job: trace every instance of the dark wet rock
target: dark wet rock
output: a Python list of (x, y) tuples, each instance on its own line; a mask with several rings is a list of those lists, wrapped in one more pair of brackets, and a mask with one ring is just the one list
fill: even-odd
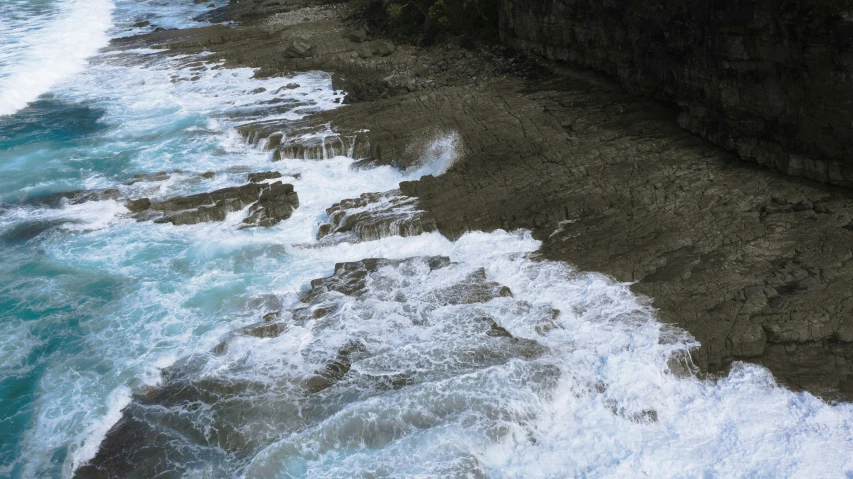
[[(262, 394), (264, 386), (248, 381), (237, 382), (215, 378), (209, 378), (192, 381), (187, 378), (198, 368), (198, 361), (192, 360), (177, 365), (170, 371), (164, 372), (164, 386), (136, 395), (134, 401), (124, 411), (122, 419), (112, 427), (96, 456), (90, 463), (80, 467), (74, 474), (79, 478), (118, 478), (181, 477), (192, 470), (220, 471), (216, 475), (226, 474), (223, 465), (239, 461), (259, 445), (244, 430), (240, 430), (232, 421), (226, 420), (228, 408), (235, 406), (234, 396), (239, 393)], [(220, 418), (215, 431), (200, 430), (193, 421), (205, 413), (204, 406), (213, 406), (214, 416)], [(192, 444), (196, 447), (175, 447), (179, 444)], [(171, 416), (163, 411), (182, 411)], [(233, 415), (238, 416), (244, 413), (234, 411)]]
[(433, 218), (417, 207), (417, 199), (403, 196), (398, 189), (383, 193), (366, 193), (355, 199), (348, 199), (334, 205), (326, 210), (329, 218), (328, 222), (320, 225), (317, 238), (322, 239), (332, 235), (337, 235), (329, 240), (342, 241), (369, 241), (391, 236), (415, 236), (423, 233), (435, 231), (437, 226)]
[(481, 268), (471, 273), (462, 281), (449, 287), (437, 290), (431, 293), (436, 303), (441, 304), (464, 304), (483, 303), (499, 297), (511, 297), (512, 293), (509, 288), (498, 283), (487, 280), (485, 270)]
[(126, 202), (126, 206), (131, 213), (140, 213), (147, 210), (151, 207), (151, 203), (150, 199), (146, 198), (141, 198), (136, 200), (129, 200)]
[(179, 225), (190, 225), (204, 222), (223, 221), (229, 213), (241, 210), (250, 204), (249, 215), (244, 221), (244, 227), (267, 227), (272, 226), (290, 217), (299, 204), (298, 197), (292, 185), (277, 182), (270, 184), (259, 184), (251, 183), (246, 185), (221, 189), (212, 192), (173, 198), (167, 200), (152, 202), (146, 198), (128, 201), (127, 206), (139, 219), (148, 220), (153, 219), (157, 222)]
[(132, 26), (135, 28), (142, 28), (147, 27), (151, 25), (149, 21), (141, 21), (136, 23)]
[(504, 328), (499, 325), (493, 318), (485, 317), (480, 319), (489, 326), (486, 332), (487, 335), (497, 337), (503, 337), (512, 338), (511, 333)]
[(275, 150), (280, 145), (283, 138), (283, 133), (279, 132), (278, 133), (274, 133), (267, 138), (267, 142), (266, 149), (269, 150)]
[(161, 223), (170, 223), (177, 226), (198, 224), (204, 222), (213, 222), (224, 221), (229, 213), (241, 210), (245, 205), (238, 199), (222, 199), (210, 205), (203, 205), (193, 210), (186, 210), (170, 213), (154, 221)]
[(163, 171), (153, 174), (138, 174), (134, 175), (132, 180), (126, 183), (129, 185), (131, 185), (142, 182), (159, 182), (167, 180), (171, 178), (171, 173)]
[(617, 1), (567, 0), (502, 0), (500, 20), (501, 39), (512, 47), (606, 72), (630, 91), (662, 99), (680, 106), (679, 125), (747, 159), (788, 174), (853, 187), (853, 140), (853, 111), (849, 78), (853, 70), (853, 25), (846, 4), (829, 2), (800, 3), (765, 0), (714, 3), (701, 0), (673, 0), (625, 5)]
[(334, 385), (336, 382), (341, 380), (350, 371), (352, 364), (352, 356), (367, 350), (360, 342), (352, 341), (344, 347), (340, 349), (336, 358), (330, 362), (321, 370), (315, 371), (316, 376), (309, 377), (304, 381), (304, 386), (309, 394), (314, 394)]
[(200, 177), (204, 179), (212, 179), (214, 176), (215, 178), (216, 173), (212, 171), (208, 171), (201, 174)]
[[(292, 10), (298, 10), (299, 8), (316, 4), (328, 3), (329, 2), (305, 0), (243, 0), (229, 2), (223, 6), (215, 8), (210, 11), (196, 17), (195, 20), (205, 22), (213, 23), (229, 21), (248, 22), (270, 15), (286, 13)], [(208, 7), (215, 6), (212, 2)]]
[(32, 221), (17, 223), (7, 229), (0, 231), (0, 241), (10, 244), (22, 244), (36, 238), (42, 234), (50, 230), (67, 222), (67, 220), (46, 220), (44, 221)]
[(652, 424), (658, 422), (658, 414), (656, 410), (652, 409), (643, 410), (638, 412), (629, 412), (623, 409), (614, 409), (614, 414), (618, 415), (632, 422), (640, 424)]
[(425, 261), (431, 270), (443, 268), (450, 265), (450, 259), (446, 257), (434, 256), (435, 257), (413, 258), (405, 260), (394, 260), (378, 258), (370, 258), (355, 262), (339, 263), (335, 265), (334, 274), (329, 277), (313, 280), (311, 284), (312, 290), (304, 296), (303, 301), (308, 302), (314, 301), (320, 295), (332, 292), (358, 297), (366, 291), (366, 279), (369, 273), (375, 272), (382, 267), (391, 266), (398, 266), (404, 263), (414, 261)]
[(357, 133), (330, 133), (326, 125), (307, 124), (303, 122), (288, 122), (284, 124), (278, 121), (247, 124), (238, 128), (238, 132), (243, 136), (248, 143), (265, 146), (267, 150), (273, 150), (273, 161), (279, 161), (290, 158), (301, 159), (326, 159), (338, 156), (353, 156), (357, 158), (362, 158), (369, 155), (369, 146), (366, 142), (365, 138)]
[(251, 183), (260, 183), (266, 181), (264, 180), (281, 178), (283, 176), (280, 172), (274, 171), (251, 173), (248, 176), (248, 181)]
[(351, 164), (350, 169), (356, 171), (365, 170), (375, 168), (379, 166), (383, 166), (375, 158), (370, 157), (361, 159), (355, 161)]
[(273, 226), (286, 219), (290, 218), (294, 211), (299, 205), (299, 199), (291, 184), (283, 184), (280, 182), (276, 182), (269, 185), (269, 187), (263, 190), (257, 202), (250, 207), (249, 211), (249, 215), (244, 221), (245, 227), (268, 227)]
[(285, 331), (287, 327), (285, 324), (278, 322), (265, 322), (258, 324), (246, 327), (239, 331), (242, 334), (259, 338), (272, 338), (277, 337)]

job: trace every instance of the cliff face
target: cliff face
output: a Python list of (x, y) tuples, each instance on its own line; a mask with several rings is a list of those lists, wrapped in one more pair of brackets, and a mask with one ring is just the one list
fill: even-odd
[(839, 6), (850, 2), (840, 1), (817, 5), (815, 0), (665, 0), (654, 2), (635, 0), (501, 0), (500, 32), (503, 41), (514, 48), (598, 70), (618, 78), (627, 90), (677, 104), (681, 110), (678, 120), (682, 127), (746, 158), (788, 174), (844, 186), (853, 185), (853, 9)]

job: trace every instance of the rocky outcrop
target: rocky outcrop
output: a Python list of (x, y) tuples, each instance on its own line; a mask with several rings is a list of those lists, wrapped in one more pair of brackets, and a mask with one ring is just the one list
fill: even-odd
[(291, 184), (284, 184), (279, 181), (274, 183), (251, 183), (243, 186), (226, 188), (207, 193), (172, 198), (167, 200), (153, 202), (147, 198), (131, 200), (126, 203), (129, 210), (138, 218), (163, 223), (171, 223), (175, 225), (190, 225), (204, 222), (223, 221), (229, 213), (241, 210), (251, 205), (241, 227), (272, 226), (290, 217), (299, 204), (298, 197)]
[(500, 30), (502, 41), (515, 48), (604, 72), (619, 80), (627, 90), (677, 104), (680, 108), (679, 125), (747, 159), (794, 176), (800, 176), (837, 185), (853, 186), (853, 46), (853, 11), (848, 2), (749, 0), (735, 2), (722, 0), (666, 0), (662, 2), (632, 2), (620, 0), (501, 0)]
[(403, 196), (398, 189), (383, 193), (366, 193), (355, 199), (347, 199), (335, 204), (327, 209), (328, 221), (320, 225), (317, 236), (318, 240), (355, 241), (368, 241), (390, 236), (413, 236), (437, 230), (437, 226), (433, 217), (417, 207), (417, 198)]
[[(210, 27), (189, 35), (155, 34), (144, 37), (143, 44), (167, 44), (179, 53), (206, 50), (229, 65), (258, 66), (262, 75), (317, 68), (370, 82), (387, 81), (395, 86), (334, 111), (312, 115), (296, 126), (282, 121), (248, 125), (240, 129), (248, 140), (261, 145), (265, 140), (286, 159), (286, 144), (310, 146), (307, 156), (320, 158), (330, 142), (357, 133), (352, 156), (381, 164), (409, 165), (416, 162), (425, 142), (439, 132), (456, 132), (463, 151), (447, 173), (400, 184), (403, 196), (417, 197), (417, 208), (429, 213), (439, 231), (452, 239), (470, 230), (529, 228), (543, 242), (542, 255), (633, 283), (633, 290), (652, 298), (662, 320), (676, 324), (693, 334), (703, 346), (694, 353), (696, 363), (710, 371), (724, 370), (735, 359), (765, 364), (783, 384), (835, 398), (853, 399), (853, 359), (849, 320), (853, 313), (853, 200), (848, 189), (791, 178), (744, 161), (680, 128), (677, 118), (683, 115), (646, 97), (628, 93), (609, 77), (561, 64), (537, 71), (535, 82), (518, 75), (493, 76), (512, 60), (493, 60), (488, 52), (468, 60), (466, 50), (447, 44), (422, 50), (400, 45), (387, 57), (359, 58), (358, 44), (338, 20), (325, 17), (311, 22), (233, 29)], [(544, 17), (557, 29), (556, 9), (565, 1), (518, 3), (517, 23), (503, 25), (507, 42), (518, 24), (535, 33)], [(774, 148), (805, 146), (807, 131), (795, 129), (787, 140), (771, 128), (760, 140)], [(283, 54), (289, 40), (298, 36), (313, 43), (312, 57), (290, 59)], [(659, 91), (631, 90), (665, 98), (664, 93), (681, 92), (666, 76)], [(517, 46), (551, 56), (532, 40), (519, 40)], [(602, 70), (607, 70), (612, 49), (599, 50)], [(763, 106), (767, 95), (751, 92), (747, 100)], [(629, 79), (641, 74), (628, 62), (624, 74)], [(803, 107), (803, 113), (818, 116), (818, 97), (814, 106)], [(809, 87), (810, 82), (794, 82), (790, 91)], [(469, 75), (468, 62), (487, 75)], [(709, 98), (720, 92), (709, 83)], [(609, 44), (605, 38), (584, 45)], [(651, 38), (637, 49), (655, 45)], [(755, 113), (745, 108), (741, 120)], [(591, 19), (601, 12), (590, 6)]]
[[(585, 270), (600, 271), (634, 283), (634, 291), (650, 296), (664, 321), (676, 323), (694, 335), (702, 345), (695, 355), (696, 363), (713, 372), (724, 368), (736, 359), (766, 364), (783, 383), (833, 397), (851, 397), (848, 375), (853, 374), (853, 364), (841, 325), (853, 314), (853, 297), (846, 285), (853, 283), (853, 230), (853, 201), (846, 190), (788, 178), (769, 170), (754, 167), (680, 129), (671, 110), (626, 92), (600, 75), (565, 68), (536, 83), (514, 78), (482, 87), (445, 87), (433, 92), (354, 105), (316, 118), (345, 130), (359, 125), (369, 131), (370, 142), (404, 154), (406, 146), (431, 128), (457, 131), (465, 152), (446, 174), (400, 184), (403, 195), (418, 198), (418, 208), (428, 212), (442, 233), (454, 238), (469, 230), (530, 228), (544, 242), (542, 253), (550, 259), (567, 261)], [(792, 334), (768, 335), (777, 328)]]
[(290, 217), (295, 209), (299, 206), (298, 196), (294, 190), (292, 185), (279, 182), (275, 182), (262, 190), (258, 201), (249, 207), (249, 215), (243, 222), (247, 227), (251, 226), (268, 227), (276, 225), (281, 221)]

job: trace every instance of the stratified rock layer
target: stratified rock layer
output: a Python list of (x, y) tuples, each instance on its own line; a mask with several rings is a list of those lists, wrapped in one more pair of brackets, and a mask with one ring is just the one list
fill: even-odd
[(154, 203), (147, 198), (127, 201), (127, 208), (140, 219), (153, 219), (157, 222), (179, 225), (190, 225), (204, 222), (223, 221), (229, 213), (241, 210), (250, 205), (248, 217), (243, 220), (243, 227), (259, 226), (264, 227), (272, 226), (290, 217), (299, 204), (298, 197), (291, 184), (284, 184), (279, 181), (271, 184), (263, 183), (252, 183), (241, 186), (225, 188), (211, 192), (172, 198)]
[[(266, 142), (278, 158), (325, 158), (330, 149), (381, 164), (414, 165), (435, 134), (456, 133), (460, 146), (459, 158), (445, 174), (400, 184), (403, 195), (418, 197), (418, 208), (428, 213), (441, 233), (455, 238), (466, 231), (527, 228), (544, 241), (543, 255), (634, 283), (633, 290), (651, 296), (663, 319), (689, 330), (703, 345), (695, 357), (701, 366), (713, 371), (741, 358), (768, 366), (782, 383), (830, 397), (853, 399), (853, 343), (849, 332), (853, 309), (853, 201), (849, 189), (792, 178), (744, 161), (681, 129), (685, 114), (627, 92), (609, 78), (560, 64), (542, 72), (484, 51), (475, 55), (447, 44), (422, 50), (400, 44), (388, 57), (360, 57), (361, 42), (351, 40), (351, 29), (341, 23), (338, 9), (310, 21), (254, 24), (240, 28), (215, 26), (188, 32), (161, 32), (121, 41), (122, 46), (168, 46), (172, 52), (207, 52), (230, 65), (259, 67), (265, 75), (312, 69), (328, 70), (341, 88), (367, 84), (351, 106), (306, 117), (298, 126), (280, 121), (246, 125), (239, 130), (252, 143)], [(803, 105), (804, 120), (782, 135), (766, 122), (743, 123), (760, 127), (751, 131), (720, 112), (720, 120), (734, 138), (749, 139), (753, 131), (768, 133), (757, 139), (794, 156), (809, 151), (812, 126), (838, 120), (834, 113), (818, 119), (824, 103), (844, 114), (846, 93), (837, 96), (815, 96), (814, 105)], [(549, 19), (552, 34), (566, 18), (553, 13), (566, 1), (518, 3), (508, 1), (506, 13), (518, 22), (502, 25), (507, 43), (528, 17), (530, 33)], [(630, 77), (666, 70), (675, 64), (627, 55), (626, 71), (606, 68), (616, 47), (601, 47), (598, 51), (602, 70)], [(691, 83), (679, 89), (675, 74), (662, 80), (660, 92), (629, 88), (667, 99), (666, 92), (683, 93), (685, 99), (698, 101)], [(311, 57), (289, 58), (284, 53), (294, 37), (312, 43)], [(821, 82), (800, 77), (785, 91), (805, 93)], [(809, 157), (831, 171), (832, 147)], [(637, 37), (639, 50), (654, 47), (655, 35)], [(762, 110), (767, 94), (749, 91), (750, 101)], [(803, 24), (787, 31), (815, 32), (804, 13)], [(633, 1), (639, 19), (653, 6)], [(651, 30), (672, 34), (681, 30), (665, 30), (651, 19), (646, 22)], [(630, 43), (630, 38), (613, 24), (614, 39)], [(625, 15), (592, 6), (590, 14)], [(827, 145), (839, 144), (852, 136), (839, 133)], [(708, 83), (708, 98), (714, 99), (720, 85)], [(795, 56), (800, 45), (791, 35), (789, 53)], [(507, 72), (536, 72), (534, 81)], [(606, 28), (592, 15), (589, 28)], [(761, 113), (745, 108), (738, 119)], [(536, 41), (517, 45), (536, 52)], [(741, 80), (726, 77), (722, 84), (739, 85)], [(687, 0), (699, 15), (706, 7)], [(768, 118), (783, 118), (768, 108)], [(756, 4), (738, 1), (739, 9)]]
[(398, 189), (383, 193), (365, 193), (358, 198), (344, 200), (335, 204), (326, 210), (329, 217), (328, 222), (320, 225), (318, 233), (318, 240), (334, 236), (342, 240), (353, 241), (368, 241), (390, 236), (413, 236), (438, 230), (433, 217), (417, 207), (417, 198), (403, 196)]
[(853, 24), (849, 2), (757, 0), (669, 0), (650, 2), (615, 0), (501, 0), (500, 32), (506, 44), (553, 59), (593, 68), (619, 79), (625, 89), (678, 104), (681, 109), (679, 125), (743, 157), (793, 176), (800, 176), (838, 185), (853, 186)]

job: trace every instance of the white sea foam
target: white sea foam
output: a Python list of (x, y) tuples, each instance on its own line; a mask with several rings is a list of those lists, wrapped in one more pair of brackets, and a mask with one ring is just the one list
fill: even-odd
[(64, 229), (76, 231), (86, 231), (106, 228), (125, 215), (128, 211), (124, 204), (113, 200), (91, 202), (64, 205), (58, 208), (36, 208), (27, 206), (11, 207), (6, 210), (0, 218), (0, 232), (10, 229), (16, 225), (25, 222), (54, 222)]
[[(499, 444), (475, 453), (494, 477), (842, 477), (853, 470), (853, 409), (849, 404), (831, 406), (807, 393), (794, 393), (776, 386), (769, 372), (760, 366), (737, 363), (729, 377), (716, 381), (701, 381), (691, 377), (680, 377), (668, 361), (673, 357), (683, 357), (693, 342), (676, 331), (669, 331), (654, 319), (653, 312), (621, 285), (596, 274), (581, 275), (561, 264), (496, 261), (489, 268), (490, 277), (510, 287), (519, 299), (548, 304), (561, 311), (560, 326), (545, 338), (563, 374), (558, 388), (537, 414), (537, 419), (520, 435), (509, 435)], [(529, 327), (508, 317), (502, 324), (513, 332), (526, 333)]]
[[(274, 382), (290, 374), (311, 374), (316, 366), (310, 354), (333, 355), (350, 336), (386, 347), (373, 357), (353, 364), (354, 373), (377, 376), (414, 371), (432, 377), (416, 386), (388, 390), (375, 397), (346, 404), (340, 411), (294, 434), (272, 439), (244, 471), (248, 477), (339, 477), (359, 474), (398, 477), (734, 477), (842, 477), (853, 469), (853, 408), (849, 405), (830, 406), (812, 396), (776, 387), (766, 369), (739, 363), (729, 377), (712, 383), (673, 373), (671, 358), (683, 358), (694, 343), (685, 333), (662, 327), (644, 300), (633, 295), (625, 284), (529, 256), (540, 246), (527, 232), (471, 232), (454, 242), (436, 233), (319, 247), (313, 239), (327, 207), (343, 199), (396, 188), (400, 181), (447, 172), (464, 146), (456, 134), (438, 137), (423, 154), (421, 168), (404, 174), (389, 167), (351, 171), (352, 158), (271, 162), (269, 153), (249, 148), (231, 128), (245, 119), (297, 119), (312, 111), (337, 107), (339, 98), (325, 73), (309, 73), (290, 78), (255, 79), (251, 69), (226, 70), (199, 57), (167, 58), (149, 50), (104, 56), (56, 93), (67, 101), (89, 100), (105, 110), (104, 122), (113, 126), (94, 145), (92, 154), (116, 159), (130, 151), (127, 171), (149, 173), (179, 169), (168, 181), (118, 186), (126, 192), (159, 198), (241, 184), (249, 171), (278, 170), (295, 186), (301, 205), (290, 219), (270, 229), (236, 230), (242, 212), (234, 212), (227, 222), (184, 226), (134, 222), (118, 201), (93, 202), (56, 209), (17, 207), (0, 216), (0, 229), (27, 221), (66, 221), (38, 245), (39, 262), (59, 266), (57, 274), (27, 285), (20, 301), (40, 310), (92, 310), (71, 326), (59, 315), (54, 326), (79, 336), (72, 351), (44, 369), (34, 420), (19, 459), (26, 477), (52, 476), (54, 452), (69, 448), (61, 473), (66, 476), (96, 453), (99, 442), (119, 417), (132, 389), (159, 383), (161, 370), (183, 357), (211, 349), (236, 329), (259, 321), (264, 312), (291, 308), (310, 280), (331, 274), (336, 262), (446, 254), (457, 264), (438, 273), (416, 268), (406, 275), (389, 267), (373, 277), (367, 300), (344, 303), (350, 314), (330, 329), (303, 324), (276, 338), (237, 337), (202, 373)], [(485, 314), (517, 338), (533, 339), (548, 347), (548, 354), (533, 360), (514, 358), (475, 371), (465, 359), (492, 352), (458, 329)], [(452, 286), (479, 268), (514, 293), (486, 303), (430, 309), (430, 293)], [(22, 340), (20, 348), (0, 346), (11, 357), (0, 366), (13, 368), (44, 339), (33, 337), (28, 325), (4, 329)], [(292, 418), (267, 405), (272, 402), (288, 403), (288, 397), (253, 398), (253, 419)], [(280, 98), (302, 102), (290, 110), (260, 112), (257, 107)], [(114, 187), (103, 173), (83, 179), (82, 187)], [(417, 324), (401, 304), (420, 307), (428, 321)], [(215, 170), (215, 178), (201, 181), (197, 175)], [(47, 299), (26, 303), (37, 294)], [(300, 87), (281, 90), (289, 82)]]
[(93, 458), (97, 452), (99, 446), (109, 430), (113, 425), (121, 419), (123, 409), (131, 402), (131, 390), (127, 387), (119, 387), (110, 393), (107, 403), (107, 412), (101, 416), (97, 415), (91, 418), (88, 426), (83, 434), (83, 439), (80, 446), (71, 452), (70, 470), (64, 471), (68, 476), (78, 467)]
[[(288, 434), (256, 456), (246, 473), (247, 477), (333, 477), (382, 473), (394, 477), (733, 477), (843, 477), (853, 471), (853, 407), (847, 404), (831, 406), (807, 393), (794, 393), (776, 386), (769, 372), (762, 367), (738, 363), (726, 379), (703, 382), (673, 368), (673, 358), (684, 358), (694, 343), (687, 335), (660, 325), (648, 305), (623, 285), (598, 274), (578, 272), (563, 264), (532, 260), (524, 255), (539, 245), (527, 235), (499, 232), (466, 234), (458, 242), (435, 242), (431, 235), (398, 240), (411, 248), (400, 255), (398, 243), (380, 240), (386, 251), (362, 250), (366, 256), (392, 257), (411, 255), (413, 250), (450, 256), (457, 268), (397, 277), (391, 270), (371, 275), (369, 293), (361, 299), (347, 299), (332, 324), (312, 323), (310, 331), (295, 327), (276, 339), (243, 338), (233, 344), (234, 351), (213, 362), (208, 374), (237, 376), (263, 382), (292, 374), (309, 374), (317, 365), (303, 362), (313, 348), (329, 348), (331, 354), (350, 338), (361, 338), (370, 351), (351, 368), (359, 374), (383, 375), (418, 370), (429, 377), (443, 368), (464, 368), (450, 353), (460, 347), (481, 348), (477, 336), (458, 335), (466, 321), (481, 314), (492, 318), (516, 337), (535, 339), (550, 349), (541, 359), (500, 364), (484, 370), (424, 382), (349, 404), (334, 415), (298, 433)], [(489, 279), (511, 287), (513, 298), (498, 298), (459, 315), (439, 307), (414, 324), (406, 320), (404, 312), (419, 309), (418, 295), (450, 286), (476, 267), (484, 267)], [(559, 381), (552, 387), (529, 390), (551, 367), (559, 371)], [(543, 333), (542, 315), (532, 314), (540, 308), (560, 311), (553, 326)], [(439, 354), (434, 362), (427, 362), (425, 354)], [(236, 363), (250, 368), (229, 371)], [(271, 386), (270, 401), (275, 402), (275, 387)]]
[[(85, 68), (87, 58), (93, 55), (101, 48), (107, 45), (109, 38), (106, 32), (112, 24), (111, 15), (113, 4), (108, 0), (65, 0), (57, 2), (56, 11), (42, 24), (34, 28), (31, 23), (24, 22), (14, 25), (7, 21), (0, 29), (5, 29), (4, 47), (0, 47), (0, 115), (10, 115), (21, 109), (64, 79), (81, 71)], [(7, 7), (15, 8), (16, 4)], [(31, 19), (33, 23), (39, 20)]]

